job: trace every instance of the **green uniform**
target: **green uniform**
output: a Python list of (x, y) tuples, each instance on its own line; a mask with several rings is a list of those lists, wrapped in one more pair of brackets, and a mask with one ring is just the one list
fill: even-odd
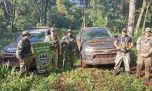
[(51, 43), (50, 44), (50, 46), (54, 49), (52, 50), (53, 52), (52, 51), (53, 55), (52, 61), (56, 69), (57, 65), (58, 66), (59, 52), (61, 48), (59, 40), (57, 36), (55, 35), (53, 36), (50, 35), (46, 36), (46, 37), (44, 41), (45, 42)]
[[(137, 67), (136, 76), (140, 76), (141, 70), (144, 63), (145, 66), (145, 78), (148, 78), (149, 80), (150, 74), (150, 70), (152, 58), (151, 56), (152, 52), (152, 38), (151, 37), (147, 38), (143, 36), (142, 36), (138, 38), (137, 43), (137, 47), (136, 45), (138, 53), (137, 63)], [(141, 56), (141, 54), (147, 55), (145, 57)]]
[(64, 35), (61, 39), (62, 47), (63, 56), (66, 62), (66, 63), (70, 63), (71, 66), (73, 66), (74, 60), (75, 46), (76, 46), (74, 38), (73, 38), (68, 35), (65, 36)]
[(20, 70), (22, 73), (27, 72), (29, 71), (30, 63), (30, 62), (32, 59), (32, 54), (31, 45), (29, 39), (23, 39), (19, 41), (16, 52), (16, 56), (19, 60), (20, 64)]

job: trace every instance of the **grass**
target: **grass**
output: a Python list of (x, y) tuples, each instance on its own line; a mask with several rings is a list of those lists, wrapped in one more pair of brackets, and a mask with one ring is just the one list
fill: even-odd
[(22, 75), (17, 71), (13, 70), (15, 69), (9, 69), (6, 65), (5, 67), (1, 66), (0, 69), (6, 70), (8, 70), (0, 73), (6, 76), (0, 76), (0, 90), (3, 91), (151, 91), (152, 89), (152, 87), (148, 87), (144, 85), (141, 79), (138, 79), (133, 76), (127, 77), (123, 74), (116, 76), (114, 76), (111, 70), (99, 68), (77, 68), (70, 70), (65, 70), (63, 71), (59, 70), (55, 70), (53, 71), (49, 74), (41, 74), (31, 73), (27, 75)]

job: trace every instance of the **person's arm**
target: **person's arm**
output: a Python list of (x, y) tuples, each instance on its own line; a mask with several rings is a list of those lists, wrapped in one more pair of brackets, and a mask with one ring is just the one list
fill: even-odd
[(133, 42), (132, 38), (130, 37), (128, 49), (126, 50), (130, 50), (133, 46), (134, 45)]
[(114, 42), (114, 46), (118, 49), (120, 49), (120, 47), (118, 45), (118, 40), (119, 42), (118, 36)]
[(51, 43), (50, 40), (50, 36), (46, 36), (44, 40), (44, 42)]
[(23, 41), (21, 39), (18, 43), (17, 47), (16, 56), (20, 58), (21, 59), (22, 59), (22, 55), (21, 54), (23, 47)]
[(140, 51), (141, 47), (141, 37), (138, 38), (136, 44), (137, 42), (136, 48), (138, 52)]
[(59, 55), (63, 54), (62, 53), (62, 45), (60, 40), (59, 39), (58, 37), (59, 49)]
[(151, 55), (152, 53), (152, 39), (151, 41), (151, 46), (149, 50), (144, 54), (141, 54), (145, 57), (147, 57)]

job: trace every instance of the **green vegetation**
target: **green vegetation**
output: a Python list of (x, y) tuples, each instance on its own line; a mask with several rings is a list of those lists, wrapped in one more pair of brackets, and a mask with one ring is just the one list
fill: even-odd
[(47, 91), (49, 90), (54, 91), (58, 90), (61, 91), (81, 91), (79, 90), (88, 91), (148, 91), (152, 90), (152, 88), (144, 85), (141, 79), (138, 79), (132, 76), (128, 77), (125, 77), (123, 73), (120, 75), (115, 77), (112, 73), (112, 71), (103, 69), (91, 68), (90, 69), (76, 68), (72, 70), (66, 70), (62, 72), (61, 71), (61, 70), (52, 71), (50, 74), (43, 74), (39, 75), (35, 73), (31, 73), (27, 75), (22, 76), (21, 74), (13, 69), (9, 69), (7, 66), (3, 66), (3, 64), (0, 68), (0, 73), (1, 71), (0, 78), (0, 90), (3, 91)]

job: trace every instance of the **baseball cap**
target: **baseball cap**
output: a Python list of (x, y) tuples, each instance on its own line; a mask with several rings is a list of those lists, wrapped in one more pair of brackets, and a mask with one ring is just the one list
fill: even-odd
[(71, 29), (69, 29), (66, 31), (71, 33), (72, 32)]
[(127, 28), (123, 28), (122, 31), (123, 32), (127, 32)]
[(30, 33), (27, 31), (23, 31), (22, 34), (22, 36), (26, 36), (29, 35), (30, 37)]
[(151, 32), (151, 29), (149, 28), (145, 28), (145, 32)]

